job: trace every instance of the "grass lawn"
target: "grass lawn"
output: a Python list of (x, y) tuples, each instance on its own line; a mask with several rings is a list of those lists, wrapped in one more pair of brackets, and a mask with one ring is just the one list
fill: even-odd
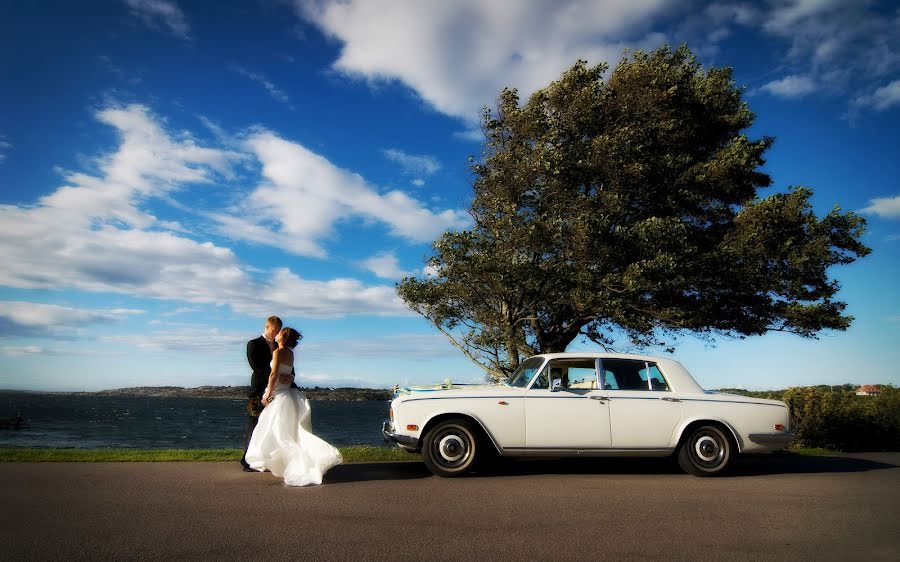
[[(239, 461), (242, 453), (242, 449), (177, 449), (155, 450), (124, 449), (0, 448), (0, 462), (186, 462)], [(420, 460), (420, 455), (410, 454), (396, 447), (360, 446), (339, 447), (345, 462), (358, 462)]]

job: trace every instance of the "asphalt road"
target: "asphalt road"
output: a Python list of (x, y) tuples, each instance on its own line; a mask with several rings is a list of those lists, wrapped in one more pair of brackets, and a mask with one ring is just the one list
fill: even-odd
[(433, 478), (419, 462), (355, 464), (335, 467), (321, 487), (287, 488), (269, 474), (242, 473), (237, 463), (0, 463), (0, 504), (3, 508), (0, 555), (5, 560), (136, 559), (399, 560), (621, 560), (644, 559), (689, 560), (899, 560), (900, 551), (900, 452), (823, 458), (783, 456), (741, 458), (730, 477), (700, 478), (685, 475), (663, 461), (525, 461), (506, 463), (488, 473), (460, 479)]

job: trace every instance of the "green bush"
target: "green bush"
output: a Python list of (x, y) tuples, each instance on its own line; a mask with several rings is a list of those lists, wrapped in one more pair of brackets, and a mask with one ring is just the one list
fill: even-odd
[(900, 390), (892, 386), (882, 385), (878, 396), (856, 396), (854, 392), (841, 388), (835, 391), (829, 388), (815, 387), (792, 388), (785, 391), (783, 399), (790, 407), (792, 418), (792, 429), (798, 435), (792, 445), (800, 447), (820, 447), (848, 451), (900, 451)]

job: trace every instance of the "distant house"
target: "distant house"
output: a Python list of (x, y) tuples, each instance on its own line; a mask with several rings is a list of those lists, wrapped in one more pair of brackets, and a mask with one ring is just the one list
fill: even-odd
[(874, 385), (864, 385), (860, 387), (855, 392), (857, 396), (877, 396), (880, 392), (878, 386)]

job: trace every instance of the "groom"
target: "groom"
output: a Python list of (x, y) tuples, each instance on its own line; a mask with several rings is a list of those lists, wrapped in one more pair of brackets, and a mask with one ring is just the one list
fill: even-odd
[[(256, 399), (260, 401), (267, 387), (271, 368), (272, 353), (277, 346), (274, 338), (282, 328), (282, 320), (276, 316), (270, 316), (266, 321), (262, 335), (247, 342), (247, 358), (252, 371), (250, 387), (247, 397), (251, 400)], [(244, 454), (240, 462), (245, 472), (257, 472), (250, 468), (245, 459), (247, 448), (254, 429), (257, 424), (258, 416), (249, 414), (245, 438)], [(296, 385), (292, 382), (291, 386), (296, 389)]]

